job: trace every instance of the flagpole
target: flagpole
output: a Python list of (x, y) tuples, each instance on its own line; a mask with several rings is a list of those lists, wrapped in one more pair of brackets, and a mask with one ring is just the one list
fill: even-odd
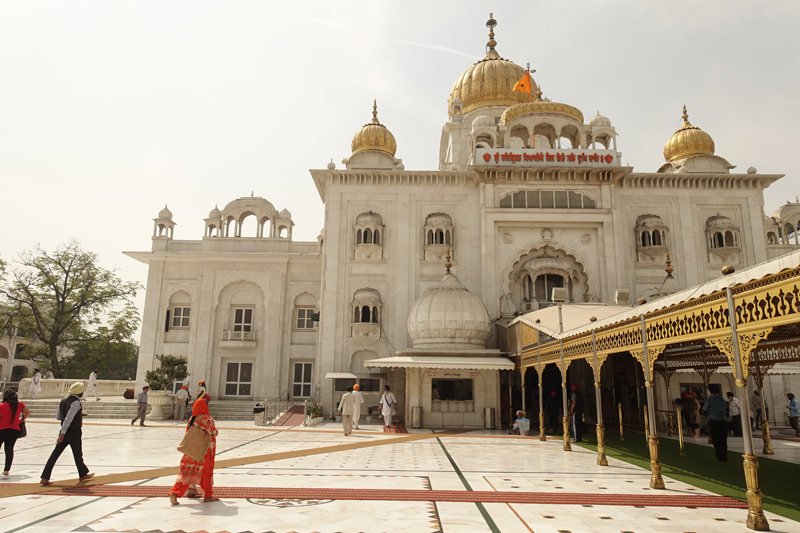
[(529, 91), (529, 102), (532, 102), (532, 82), (530, 74), (530, 63), (527, 63), (527, 74)]

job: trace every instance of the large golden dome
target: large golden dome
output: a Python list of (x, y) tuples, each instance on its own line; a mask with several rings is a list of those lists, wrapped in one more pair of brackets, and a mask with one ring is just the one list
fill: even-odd
[(541, 98), (542, 93), (538, 90), (536, 99), (531, 102), (518, 103), (505, 110), (500, 120), (502, 124), (507, 124), (516, 117), (531, 113), (557, 113), (569, 115), (583, 122), (584, 117), (581, 111), (575, 107), (570, 105), (561, 103), (548, 101)]
[(354, 136), (351, 145), (352, 153), (368, 150), (377, 150), (385, 152), (393, 156), (395, 155), (397, 147), (396, 141), (392, 133), (383, 125), (377, 120), (377, 104), (374, 100), (373, 111), (373, 117), (371, 121), (363, 126)]
[[(497, 22), (491, 16), (486, 24), (490, 29), (487, 54), (482, 60), (467, 69), (458, 79), (455, 83), (448, 99), (448, 111), (452, 109), (451, 105), (455, 98), (461, 99), (462, 105), (461, 113), (465, 114), (479, 108), (491, 106), (510, 106), (518, 103), (527, 102), (531, 99), (528, 94), (513, 90), (514, 86), (526, 72), (526, 69), (508, 60), (501, 58), (495, 49), (496, 44), (493, 29)], [(538, 88), (533, 80), (531, 90), (535, 92)]]
[(674, 133), (671, 138), (666, 144), (664, 150), (664, 155), (667, 162), (679, 160), (695, 155), (713, 155), (715, 151), (715, 145), (713, 140), (709, 134), (696, 127), (692, 126), (689, 122), (685, 104), (683, 107), (683, 122), (679, 130)]

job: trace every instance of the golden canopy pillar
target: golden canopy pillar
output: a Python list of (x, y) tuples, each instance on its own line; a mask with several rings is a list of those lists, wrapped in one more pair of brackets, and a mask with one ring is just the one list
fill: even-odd
[(570, 441), (570, 426), (569, 422), (570, 418), (569, 414), (567, 394), (567, 370), (571, 361), (565, 362), (564, 355), (563, 341), (560, 341), (560, 354), (561, 358), (559, 367), (561, 371), (562, 387), (562, 392), (563, 416), (562, 420), (563, 426), (563, 451), (572, 451)]
[(608, 353), (598, 357), (597, 351), (596, 334), (595, 330), (592, 330), (592, 355), (586, 359), (592, 367), (594, 379), (596, 408), (597, 458), (597, 465), (602, 466), (609, 466), (606, 455), (605, 434), (602, 407), (601, 380), (601, 368), (608, 356)]
[(650, 487), (654, 489), (664, 489), (665, 485), (661, 473), (660, 446), (656, 424), (656, 414), (653, 390), (653, 371), (655, 359), (664, 351), (665, 346), (648, 348), (645, 316), (641, 314), (641, 350), (631, 350), (631, 354), (639, 361), (642, 366), (645, 379), (646, 395), (650, 431), (648, 442), (650, 457), (651, 476)]

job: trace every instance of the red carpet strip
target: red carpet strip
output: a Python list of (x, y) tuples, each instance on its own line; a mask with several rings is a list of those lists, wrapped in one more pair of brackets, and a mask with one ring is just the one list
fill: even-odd
[[(712, 495), (648, 495), (528, 492), (497, 491), (412, 490), (366, 489), (286, 488), (252, 487), (214, 487), (214, 495), (223, 498), (311, 500), (427, 501), (448, 502), (583, 505), (639, 506), (652, 507), (682, 507), (748, 509), (747, 503), (727, 497)], [(137, 498), (166, 497), (171, 487), (163, 486), (142, 486), (98, 485), (43, 492), (49, 495), (108, 497), (133, 497)]]

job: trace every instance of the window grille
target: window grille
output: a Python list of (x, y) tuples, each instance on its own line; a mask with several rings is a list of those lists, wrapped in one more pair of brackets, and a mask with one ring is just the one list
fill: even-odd
[(519, 191), (508, 193), (500, 199), (499, 206), (503, 208), (554, 209), (552, 208), (565, 209), (596, 209), (596, 201), (588, 195), (576, 191), (558, 190), (536, 190), (528, 191)]

